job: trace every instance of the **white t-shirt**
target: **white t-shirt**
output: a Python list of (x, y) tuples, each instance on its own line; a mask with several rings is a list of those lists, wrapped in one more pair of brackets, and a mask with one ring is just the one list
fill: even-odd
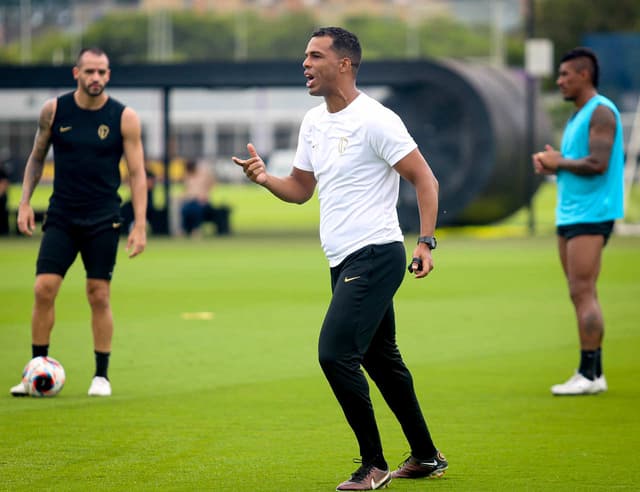
[(318, 184), (318, 193), (320, 204), (320, 236), (322, 247), (331, 267), (338, 265), (351, 253), (369, 244), (383, 244), (403, 240), (396, 210), (400, 176), (392, 167), (417, 147), (402, 121), (395, 113), (364, 93), (360, 93), (346, 108), (336, 113), (329, 113), (324, 103), (308, 111), (301, 124), (294, 166), (304, 171), (313, 172)]

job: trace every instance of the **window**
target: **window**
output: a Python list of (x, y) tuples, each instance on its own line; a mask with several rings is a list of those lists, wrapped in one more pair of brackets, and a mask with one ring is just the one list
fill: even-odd
[(204, 152), (204, 141), (203, 128), (198, 125), (185, 125), (174, 127), (173, 133), (174, 135), (175, 149), (175, 155), (184, 158), (199, 158), (203, 156)]
[(233, 155), (242, 155), (246, 154), (246, 146), (250, 139), (250, 134), (248, 126), (244, 125), (238, 125), (234, 126), (222, 126), (218, 128), (217, 137), (217, 157), (229, 157)]
[(290, 124), (279, 124), (274, 127), (273, 146), (274, 150), (283, 150), (292, 149), (296, 148), (298, 127)]

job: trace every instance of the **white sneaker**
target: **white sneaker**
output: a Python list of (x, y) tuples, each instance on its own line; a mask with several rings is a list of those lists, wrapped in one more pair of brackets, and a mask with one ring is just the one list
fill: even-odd
[(596, 378), (595, 381), (595, 385), (597, 389), (596, 393), (604, 392), (608, 390), (608, 386), (604, 374), (600, 375), (602, 376)]
[(109, 380), (103, 377), (96, 376), (93, 379), (90, 387), (88, 391), (88, 396), (111, 396), (111, 386)]
[(28, 394), (27, 388), (23, 382), (20, 382), (18, 385), (14, 386), (10, 389), (10, 393), (14, 396), (19, 397), (23, 396), (27, 396)]
[(599, 392), (599, 388), (598, 383), (594, 380), (590, 380), (581, 374), (576, 372), (567, 382), (555, 385), (551, 387), (551, 392), (555, 395), (559, 396), (570, 395), (581, 395), (594, 394)]

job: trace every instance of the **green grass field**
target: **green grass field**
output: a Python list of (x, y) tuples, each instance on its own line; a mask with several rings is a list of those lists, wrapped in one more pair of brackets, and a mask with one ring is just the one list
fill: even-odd
[[(284, 205), (256, 190), (237, 207), (235, 236), (194, 241), (151, 238), (145, 255), (130, 261), (125, 255), (123, 241), (113, 284), (113, 305), (116, 328), (110, 373), (115, 395), (102, 400), (86, 396), (94, 365), (81, 262), (74, 264), (59, 296), (51, 353), (65, 365), (68, 380), (61, 394), (53, 399), (12, 398), (8, 393), (30, 355), (29, 323), (37, 239), (11, 238), (0, 243), (0, 490), (118, 490), (331, 491), (358, 466), (350, 461), (358, 455), (357, 447), (316, 361), (317, 334), (330, 295), (328, 268), (315, 234), (317, 206)], [(636, 361), (640, 343), (640, 238), (614, 236), (606, 249), (599, 290), (607, 325), (604, 360), (610, 391), (594, 397), (553, 398), (548, 387), (569, 377), (578, 360), (575, 324), (551, 234), (495, 238), (520, 225), (517, 218), (499, 228), (441, 232), (434, 273), (422, 282), (407, 277), (396, 298), (399, 345), (412, 371), (418, 393), (437, 445), (450, 460), (450, 469), (441, 481), (392, 481), (391, 491), (441, 490), (639, 490), (640, 470), (637, 451), (640, 446), (640, 367)], [(375, 388), (371, 389), (390, 466), (399, 465), (408, 449), (398, 426)], [(267, 234), (251, 222), (277, 221), (273, 207), (302, 234), (282, 225), (278, 234)], [(541, 216), (541, 225), (548, 228), (548, 215)]]

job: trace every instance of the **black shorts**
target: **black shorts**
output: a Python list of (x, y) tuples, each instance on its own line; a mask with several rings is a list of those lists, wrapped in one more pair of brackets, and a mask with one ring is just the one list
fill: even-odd
[(58, 217), (47, 217), (43, 226), (44, 233), (40, 247), (36, 267), (36, 274), (50, 273), (64, 276), (77, 257), (79, 252), (85, 268), (87, 278), (111, 280), (116, 260), (120, 232), (121, 222), (119, 217), (91, 225), (77, 225)]
[(569, 240), (577, 236), (586, 235), (602, 235), (604, 238), (604, 244), (606, 245), (613, 230), (614, 222), (613, 220), (609, 221), (592, 223), (580, 223), (567, 225), (557, 226), (557, 235)]

